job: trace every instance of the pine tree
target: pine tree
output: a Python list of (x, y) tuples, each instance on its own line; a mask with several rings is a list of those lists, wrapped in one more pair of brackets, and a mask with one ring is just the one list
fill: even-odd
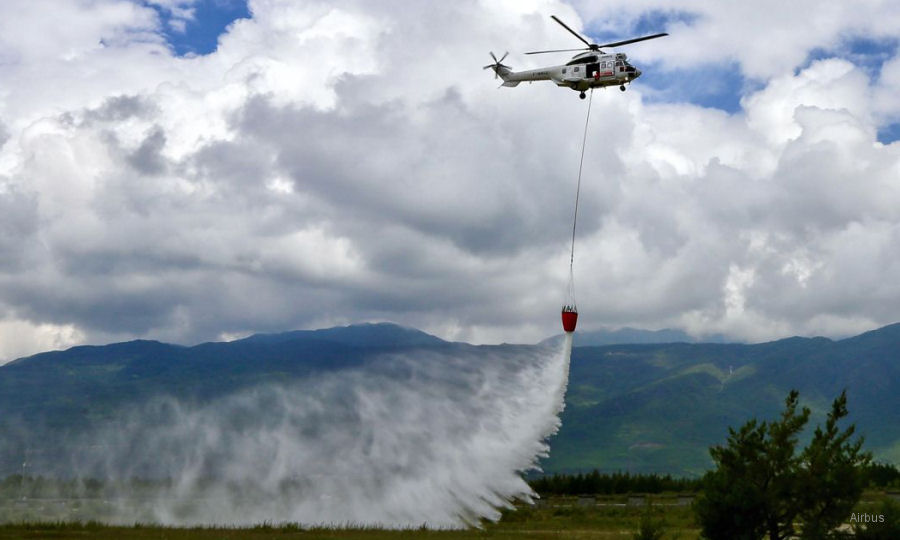
[(824, 538), (850, 515), (865, 488), (866, 478), (861, 472), (863, 467), (868, 467), (871, 461), (871, 454), (862, 451), (863, 438), (851, 440), (856, 426), (851, 425), (841, 432), (838, 428), (837, 422), (848, 415), (845, 390), (833, 403), (824, 428), (817, 427), (812, 440), (802, 454), (803, 472), (799, 480), (802, 508), (800, 514), (803, 524), (802, 537), (812, 539)]
[(709, 540), (728, 539), (756, 540), (768, 536), (770, 540), (781, 540), (795, 535), (795, 522), (802, 521), (802, 533), (805, 538), (825, 538), (849, 516), (862, 491), (865, 481), (864, 469), (870, 462), (871, 456), (862, 450), (862, 439), (851, 440), (855, 429), (852, 425), (841, 432), (836, 424), (847, 415), (846, 394), (842, 393), (834, 402), (824, 428), (818, 427), (808, 447), (797, 454), (798, 436), (808, 421), (811, 411), (804, 406), (798, 413), (799, 393), (793, 389), (785, 400), (785, 408), (779, 420), (770, 422), (749, 421), (736, 431), (730, 427), (727, 445), (710, 448), (710, 453), (717, 467), (704, 477), (703, 494), (694, 507), (704, 535)]

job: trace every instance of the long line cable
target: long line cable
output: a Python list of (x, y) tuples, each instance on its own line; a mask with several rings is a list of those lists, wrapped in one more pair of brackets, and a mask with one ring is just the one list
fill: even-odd
[(583, 138), (576, 191), (575, 205), (572, 232), (572, 236), (570, 260), (570, 293), (574, 301), (574, 251), (579, 199), (580, 193), (580, 188), (585, 150), (587, 133), (590, 115), (593, 92), (593, 88), (591, 88), (588, 105), (588, 107), (584, 129)]

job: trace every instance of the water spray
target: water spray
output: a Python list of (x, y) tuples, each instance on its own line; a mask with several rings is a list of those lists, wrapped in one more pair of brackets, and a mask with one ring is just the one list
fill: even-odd
[(460, 528), (499, 519), (501, 510), (516, 501), (532, 502), (536, 495), (521, 477), (550, 452), (546, 439), (559, 429), (573, 335), (569, 334), (547, 346), (473, 346), (456, 344), (381, 355), (356, 366), (284, 384), (259, 386), (201, 404), (190, 404), (171, 398), (160, 398), (131, 409), (105, 427), (72, 442), (71, 462), (64, 467), (84, 478), (99, 478), (110, 484), (125, 484), (131, 478), (143, 478), (148, 489), (110, 497), (108, 506), (84, 511), (75, 518), (129, 524), (136, 521), (178, 525), (219, 525), (246, 526), (261, 523), (299, 523), (305, 526), (336, 526)]

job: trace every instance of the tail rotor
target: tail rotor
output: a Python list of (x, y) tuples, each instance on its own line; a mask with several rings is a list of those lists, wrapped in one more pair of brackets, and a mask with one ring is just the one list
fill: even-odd
[(492, 68), (495, 73), (495, 79), (499, 78), (499, 74), (501, 69), (510, 69), (509, 66), (503, 65), (502, 62), (506, 57), (508, 55), (508, 51), (503, 54), (499, 61), (492, 51), (490, 55), (493, 59), (495, 63), (484, 66), (483, 69), (487, 69)]

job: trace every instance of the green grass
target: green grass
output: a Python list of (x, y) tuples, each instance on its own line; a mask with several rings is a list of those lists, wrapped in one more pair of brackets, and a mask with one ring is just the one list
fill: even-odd
[[(514, 538), (536, 539), (581, 538), (631, 539), (639, 527), (641, 518), (647, 510), (642, 501), (626, 496), (604, 496), (593, 499), (580, 499), (573, 497), (556, 497), (545, 499), (534, 506), (520, 505), (512, 510), (504, 511), (502, 519), (496, 523), (485, 523), (482, 529), (448, 530), (427, 530), (423, 529), (389, 530), (368, 527), (354, 528), (307, 528), (294, 524), (277, 525), (265, 524), (247, 528), (207, 527), (177, 528), (143, 524), (132, 526), (109, 526), (94, 522), (14, 522), (0, 525), (0, 540), (26, 538), (78, 539), (231, 540), (296, 539), (395, 540), (413, 538), (453, 539)], [(667, 537), (688, 540), (698, 538), (698, 530), (694, 524), (690, 506), (679, 504), (675, 495), (659, 495), (651, 499), (654, 503), (650, 510), (656, 518), (664, 519)]]
[[(400, 540), (416, 538), (429, 538), (437, 540), (466, 539), (632, 539), (640, 527), (641, 519), (648, 513), (654, 522), (663, 522), (664, 540), (693, 540), (699, 538), (699, 529), (695, 523), (692, 509), (682, 495), (667, 493), (653, 496), (599, 496), (595, 498), (555, 497), (544, 499), (534, 506), (524, 505), (503, 512), (502, 519), (496, 523), (485, 523), (482, 529), (448, 530), (429, 530), (423, 529), (389, 530), (371, 527), (327, 528), (308, 528), (295, 524), (265, 524), (244, 528), (212, 527), (164, 527), (155, 525), (113, 526), (94, 522), (20, 522), (0, 524), (0, 540), (15, 539), (74, 539), (233, 540), (337, 539), (342, 540)], [(865, 493), (856, 511), (874, 513), (885, 496), (884, 492), (871, 490)]]

